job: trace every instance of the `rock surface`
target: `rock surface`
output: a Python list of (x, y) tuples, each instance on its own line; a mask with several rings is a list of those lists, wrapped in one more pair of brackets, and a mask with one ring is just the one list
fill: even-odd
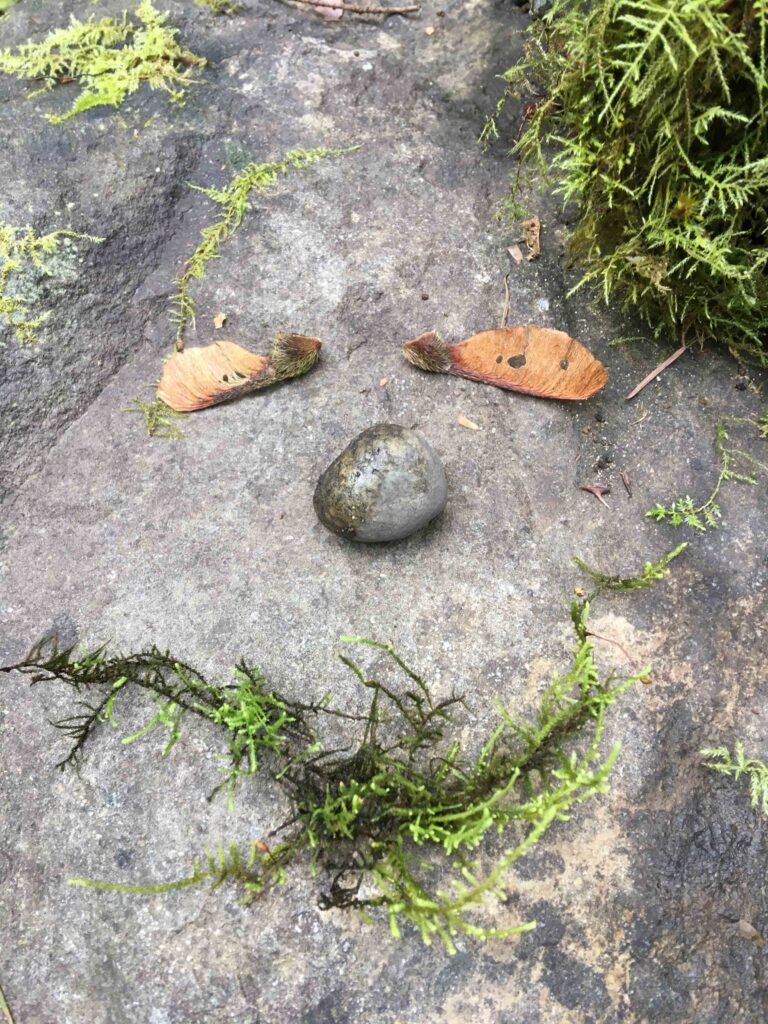
[[(651, 344), (609, 345), (638, 327), (568, 294), (576, 278), (561, 271), (564, 228), (546, 190), (528, 199), (543, 221), (541, 258), (515, 267), (505, 252), (520, 232), (493, 216), (514, 168), (507, 152), (516, 122), (494, 152), (480, 154), (476, 136), (520, 47), (526, 17), (503, 0), (427, 2), (419, 18), (324, 23), (308, 10), (252, 0), (238, 19), (214, 18), (190, 0), (162, 0), (185, 44), (210, 62), (183, 109), (143, 90), (119, 111), (95, 110), (54, 129), (41, 113), (72, 102), (67, 90), (28, 100), (28, 85), (0, 79), (0, 218), (46, 230), (60, 224), (108, 238), (102, 246), (82, 247), (76, 276), (42, 282), (52, 316), (39, 346), (22, 350), (6, 335), (0, 354), (0, 455), (6, 499), (0, 513), (0, 665), (18, 659), (39, 635), (54, 628), (65, 642), (110, 642), (124, 651), (156, 642), (225, 680), (240, 654), (259, 664), (277, 687), (362, 711), (366, 697), (334, 656), (340, 633), (390, 640), (442, 698), (456, 688), (469, 698), (462, 739), (470, 746), (496, 722), (495, 697), (522, 711), (539, 697), (546, 679), (569, 666), (568, 593), (582, 581), (570, 564), (575, 555), (610, 572), (628, 573), (687, 538), (669, 581), (653, 591), (607, 598), (593, 608), (593, 628), (654, 669), (654, 683), (629, 692), (608, 723), (605, 742), (624, 744), (610, 792), (559, 823), (506, 880), (510, 898), (488, 912), (499, 927), (535, 917), (539, 927), (512, 941), (463, 942), (452, 959), (407, 930), (399, 941), (349, 915), (319, 911), (316, 886), (297, 868), (284, 888), (245, 908), (236, 891), (192, 889), (144, 898), (71, 888), (73, 875), (133, 882), (179, 878), (204, 846), (258, 838), (287, 814), (281, 795), (269, 785), (244, 787), (234, 810), (205, 798), (220, 778), (216, 733), (191, 727), (166, 759), (158, 737), (121, 745), (155, 710), (137, 696), (87, 750), (80, 775), (55, 771), (65, 741), (47, 722), (73, 711), (68, 695), (9, 676), (0, 680), (0, 982), (17, 1024), (354, 1024), (727, 1024), (768, 1020), (766, 950), (743, 936), (742, 919), (768, 937), (767, 831), (740, 787), (701, 770), (698, 749), (742, 737), (748, 750), (767, 755), (765, 485), (723, 487), (724, 528), (698, 537), (652, 523), (643, 512), (680, 494), (706, 498), (718, 474), (712, 437), (722, 414), (758, 415), (765, 381), (715, 352), (689, 352), (629, 404), (622, 396), (672, 350)], [(259, 351), (280, 328), (323, 338), (322, 364), (304, 379), (189, 417), (179, 443), (147, 438), (140, 418), (122, 412), (156, 378), (173, 342), (166, 300), (213, 209), (184, 182), (223, 186), (245, 159), (267, 160), (293, 147), (356, 145), (362, 149), (287, 179), (260, 198), (197, 288), (197, 345), (214, 341), (213, 316), (227, 314), (227, 336)], [(452, 500), (434, 527), (397, 545), (355, 546), (324, 530), (309, 501), (317, 475), (356, 432), (385, 419), (418, 428), (444, 457)], [(509, 270), (511, 322), (538, 322), (582, 339), (609, 370), (606, 390), (583, 406), (541, 401), (411, 369), (399, 353), (402, 342), (434, 326), (451, 342), (498, 323)], [(25, 0), (0, 20), (0, 46), (39, 36), (69, 17), (122, 13), (126, 0)], [(616, 644), (594, 641), (605, 669), (628, 667)], [(606, 509), (577, 485), (611, 485)], [(746, 430), (737, 441), (759, 455), (765, 443)], [(460, 414), (481, 426), (471, 432), (456, 424)]]
[(429, 443), (417, 432), (394, 424), (383, 423), (368, 428), (358, 435), (320, 476), (314, 495), (314, 506), (319, 518), (328, 529), (351, 540), (366, 542), (384, 542), (404, 539), (428, 524), (444, 510), (448, 492), (444, 467)]

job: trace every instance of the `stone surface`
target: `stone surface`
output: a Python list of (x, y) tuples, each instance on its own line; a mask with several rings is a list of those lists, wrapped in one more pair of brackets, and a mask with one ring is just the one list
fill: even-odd
[[(505, 252), (519, 231), (493, 217), (514, 168), (506, 150), (517, 126), (487, 155), (475, 143), (527, 18), (507, 2), (428, 2), (419, 18), (324, 24), (310, 12), (264, 0), (236, 19), (214, 19), (190, 0), (164, 0), (184, 42), (211, 62), (183, 109), (142, 91), (118, 113), (96, 110), (54, 129), (40, 115), (71, 100), (68, 93), (29, 100), (24, 84), (0, 80), (0, 216), (44, 230), (60, 224), (108, 237), (103, 246), (80, 249), (77, 279), (50, 281), (48, 331), (37, 348), (22, 350), (3, 336), (0, 428), (5, 499), (0, 516), (0, 664), (18, 658), (40, 634), (55, 628), (66, 642), (111, 642), (125, 651), (154, 641), (225, 679), (240, 654), (260, 664), (277, 687), (363, 709), (366, 698), (335, 656), (338, 635), (353, 632), (392, 642), (438, 694), (467, 693), (462, 739), (472, 747), (496, 721), (495, 697), (520, 710), (535, 701), (551, 673), (567, 668), (570, 642), (565, 596), (581, 582), (570, 561), (577, 555), (612, 572), (632, 572), (685, 538), (691, 542), (667, 583), (653, 591), (607, 598), (593, 608), (593, 631), (619, 641), (638, 663), (652, 662), (655, 683), (630, 692), (609, 722), (605, 742), (624, 744), (610, 792), (559, 823), (508, 879), (509, 900), (488, 913), (500, 926), (535, 917), (540, 927), (510, 942), (462, 942), (453, 959), (408, 931), (396, 942), (385, 926), (317, 909), (317, 886), (298, 868), (284, 888), (247, 908), (227, 889), (138, 898), (69, 888), (73, 875), (128, 881), (178, 878), (204, 846), (262, 836), (288, 809), (271, 785), (243, 787), (234, 812), (205, 798), (219, 779), (216, 733), (191, 727), (165, 760), (157, 736), (123, 747), (119, 741), (152, 711), (137, 694), (87, 751), (80, 776), (54, 770), (64, 742), (47, 722), (72, 710), (67, 695), (11, 677), (0, 682), (0, 983), (18, 1024), (354, 1024), (728, 1024), (768, 1019), (765, 950), (741, 936), (740, 919), (768, 935), (767, 827), (751, 812), (743, 790), (700, 769), (698, 748), (741, 736), (750, 750), (767, 754), (765, 486), (730, 484), (723, 489), (724, 528), (700, 537), (646, 520), (645, 509), (679, 495), (707, 496), (717, 475), (712, 436), (722, 414), (757, 415), (765, 381), (715, 352), (689, 352), (630, 404), (622, 398), (671, 348), (608, 343), (638, 328), (568, 292), (577, 278), (561, 269), (564, 227), (546, 190), (528, 200), (543, 222), (541, 259), (514, 267)], [(362, 149), (291, 177), (258, 200), (197, 289), (198, 317), (189, 344), (214, 341), (213, 316), (226, 312), (228, 337), (259, 349), (281, 328), (320, 336), (324, 359), (308, 377), (190, 417), (180, 443), (148, 439), (139, 418), (122, 412), (155, 379), (172, 342), (166, 299), (212, 208), (184, 182), (223, 185), (246, 154), (263, 160), (296, 146), (362, 144)], [(396, 545), (356, 546), (325, 531), (311, 508), (315, 480), (351, 436), (383, 419), (418, 428), (444, 458), (452, 499), (435, 526)], [(558, 326), (585, 343), (609, 369), (606, 390), (586, 404), (545, 402), (410, 368), (399, 353), (403, 341), (433, 327), (453, 342), (500, 321), (504, 273), (510, 272), (510, 321)], [(125, 0), (25, 0), (0, 22), (0, 46), (40, 34), (69, 16), (122, 12)], [(603, 667), (627, 668), (619, 647), (596, 640)], [(597, 482), (612, 486), (606, 509), (577, 485)], [(757, 455), (765, 443), (740, 427), (733, 435)], [(634, 496), (624, 492), (620, 471), (629, 472)], [(464, 431), (458, 414), (481, 426)]]
[(382, 423), (368, 428), (358, 435), (320, 476), (313, 499), (316, 513), (325, 526), (338, 535), (360, 542), (384, 542), (404, 539), (431, 522), (445, 507), (448, 491), (444, 467), (429, 443), (418, 432), (393, 424)]

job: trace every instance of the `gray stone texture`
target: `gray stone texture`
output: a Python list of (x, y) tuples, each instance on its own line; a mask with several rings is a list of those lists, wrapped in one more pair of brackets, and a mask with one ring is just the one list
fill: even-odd
[(313, 501), (316, 513), (325, 526), (338, 535), (360, 542), (386, 542), (404, 539), (426, 526), (444, 510), (447, 498), (447, 483), (443, 464), (427, 440), (419, 433), (396, 424), (382, 423), (368, 428), (354, 438), (319, 478)]
[[(482, 155), (475, 140), (519, 47), (526, 16), (508, 2), (427, 0), (419, 18), (325, 24), (310, 11), (257, 0), (238, 19), (215, 19), (188, 0), (165, 0), (184, 42), (211, 62), (183, 108), (170, 108), (161, 94), (141, 92), (119, 111), (97, 110), (54, 128), (41, 115), (71, 102), (67, 89), (29, 101), (25, 84), (0, 79), (0, 218), (44, 230), (65, 226), (106, 236), (103, 246), (78, 248), (77, 273), (47, 282), (41, 296), (53, 315), (37, 348), (20, 349), (7, 333), (0, 354), (2, 505), (0, 516), (0, 664), (15, 660), (46, 630), (85, 644), (109, 640), (123, 651), (154, 642), (223, 677), (240, 654), (259, 663), (276, 685), (303, 697), (331, 692), (344, 707), (364, 707), (358, 685), (333, 656), (341, 633), (391, 640), (442, 697), (455, 687), (468, 695), (461, 737), (471, 749), (495, 722), (494, 697), (519, 710), (535, 701), (549, 676), (568, 665), (567, 595), (580, 580), (570, 563), (575, 554), (610, 571), (631, 572), (686, 537), (692, 544), (657, 591), (606, 599), (594, 609), (594, 631), (619, 640), (638, 663), (652, 662), (654, 683), (631, 691), (610, 722), (606, 741), (624, 744), (611, 791), (560, 823), (508, 880), (510, 899), (489, 912), (499, 926), (535, 917), (540, 927), (514, 940), (461, 944), (453, 959), (408, 931), (396, 942), (385, 927), (317, 909), (318, 885), (297, 868), (285, 888), (245, 909), (236, 892), (191, 890), (145, 899), (68, 887), (72, 875), (141, 882), (179, 877), (205, 845), (260, 837), (288, 811), (277, 787), (243, 787), (234, 812), (205, 798), (218, 778), (218, 735), (193, 724), (166, 760), (154, 736), (125, 749), (118, 737), (147, 720), (148, 706), (137, 696), (125, 703), (118, 733), (108, 729), (89, 747), (80, 776), (53, 770), (64, 744), (47, 723), (72, 707), (67, 694), (7, 677), (0, 682), (0, 980), (17, 1024), (353, 1024), (584, 1024), (760, 1021), (768, 1017), (765, 950), (740, 935), (739, 918), (768, 933), (765, 824), (750, 811), (744, 789), (701, 770), (699, 747), (740, 737), (755, 752), (766, 751), (766, 486), (729, 485), (723, 492), (724, 528), (701, 536), (683, 535), (642, 515), (657, 500), (708, 494), (717, 473), (712, 441), (719, 416), (758, 414), (764, 380), (717, 352), (689, 353), (630, 404), (622, 396), (671, 349), (653, 344), (608, 345), (638, 326), (568, 290), (577, 278), (562, 269), (565, 227), (547, 190), (529, 200), (543, 222), (541, 258), (516, 267), (505, 254), (517, 231), (493, 218), (514, 166), (506, 150), (517, 123), (510, 111), (506, 142)], [(196, 290), (199, 317), (188, 343), (213, 341), (212, 317), (224, 310), (230, 339), (262, 349), (280, 328), (323, 339), (322, 363), (309, 376), (188, 418), (183, 442), (148, 439), (140, 419), (122, 410), (156, 378), (173, 339), (166, 312), (173, 280), (213, 210), (184, 183), (223, 184), (241, 159), (273, 157), (295, 146), (358, 144), (362, 149), (295, 175), (261, 198)], [(428, 531), (391, 546), (354, 545), (325, 531), (311, 508), (315, 480), (353, 435), (385, 419), (418, 428), (443, 456), (450, 489), (447, 511)], [(403, 362), (400, 343), (433, 326), (450, 342), (498, 322), (505, 272), (510, 271), (511, 321), (563, 328), (590, 347), (610, 371), (605, 392), (586, 404), (547, 402), (444, 376), (421, 374)], [(68, 16), (122, 11), (122, 1), (26, 0), (0, 21), (0, 46), (38, 36)], [(596, 481), (612, 486), (608, 509), (577, 487)], [(602, 664), (626, 669), (620, 649), (597, 640)], [(462, 413), (482, 428), (471, 432), (456, 423)], [(621, 487), (621, 469), (633, 479), (632, 498)]]

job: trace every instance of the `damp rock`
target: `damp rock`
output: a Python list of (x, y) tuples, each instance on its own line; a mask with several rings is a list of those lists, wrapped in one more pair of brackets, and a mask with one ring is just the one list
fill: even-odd
[(319, 478), (314, 495), (314, 508), (321, 522), (331, 531), (354, 541), (381, 542), (403, 539), (423, 527), (443, 511), (447, 498), (447, 486), (444, 468), (440, 459), (428, 442), (416, 431), (395, 424), (381, 423), (366, 429), (349, 444)]

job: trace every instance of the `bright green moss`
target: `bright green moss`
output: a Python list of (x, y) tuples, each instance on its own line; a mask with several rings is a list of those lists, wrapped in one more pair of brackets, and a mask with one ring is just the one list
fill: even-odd
[[(225, 741), (222, 785), (230, 792), (266, 771), (284, 789), (293, 807), (287, 817), (242, 853), (235, 845), (223, 845), (195, 860), (188, 875), (174, 881), (136, 885), (77, 879), (75, 885), (152, 895), (198, 884), (237, 883), (248, 900), (286, 879), (286, 870), (302, 862), (322, 878), (319, 906), (357, 909), (367, 918), (383, 915), (395, 937), (406, 922), (429, 944), (437, 937), (451, 953), (460, 934), (479, 939), (509, 936), (536, 926), (518, 922), (485, 923), (489, 899), (503, 898), (507, 872), (557, 821), (564, 821), (578, 805), (605, 791), (618, 748), (601, 750), (606, 717), (620, 696), (649, 670), (631, 676), (601, 675), (593, 654), (587, 622), (591, 603), (604, 591), (627, 591), (649, 586), (669, 574), (668, 564), (686, 545), (657, 562), (647, 563), (638, 577), (611, 577), (582, 566), (595, 586), (591, 595), (570, 605), (576, 641), (570, 666), (550, 682), (537, 707), (526, 717), (498, 705), (498, 724), (472, 752), (464, 751), (458, 738), (465, 723), (457, 720), (465, 701), (455, 694), (436, 701), (423, 679), (400, 659), (391, 646), (357, 638), (341, 638), (347, 643), (368, 645), (387, 659), (392, 670), (371, 677), (345, 653), (340, 658), (370, 695), (367, 712), (357, 714), (334, 707), (328, 694), (308, 703), (273, 691), (256, 667), (240, 661), (232, 683), (216, 683), (156, 646), (127, 656), (108, 652), (104, 646), (80, 653), (47, 642), (37, 645), (21, 663), (1, 670), (23, 672), (41, 687), (59, 682), (75, 691), (79, 702), (71, 717), (55, 723), (72, 741), (59, 766), (77, 765), (91, 736), (105, 722), (119, 727), (119, 704), (126, 692), (147, 691), (157, 704), (146, 726), (123, 741), (130, 743), (159, 730), (167, 736), (162, 753), (168, 754), (188, 719), (198, 717), (219, 726)], [(327, 745), (319, 738), (330, 720), (350, 733), (345, 741)]]
[(23, 44), (14, 51), (0, 51), (0, 72), (45, 83), (31, 95), (48, 92), (65, 79), (76, 84), (81, 90), (68, 112), (62, 115), (49, 115), (47, 119), (56, 125), (94, 106), (118, 106), (144, 83), (168, 93), (172, 101), (181, 101), (187, 87), (195, 82), (194, 71), (207, 63), (204, 59), (182, 48), (176, 40), (177, 31), (166, 26), (168, 15), (157, 11), (150, 0), (143, 0), (134, 12), (135, 22), (125, 13), (121, 19), (107, 17), (96, 21), (93, 16), (83, 23), (72, 17), (68, 27), (52, 32), (41, 42)]
[(0, 323), (5, 322), (12, 328), (17, 340), (25, 345), (37, 341), (37, 331), (47, 318), (47, 313), (32, 315), (29, 308), (29, 301), (13, 286), (33, 275), (52, 276), (50, 259), (60, 248), (64, 239), (83, 240), (100, 244), (103, 239), (67, 230), (57, 230), (42, 236), (37, 236), (30, 226), (23, 230), (0, 222)]
[[(570, 240), (571, 256), (585, 268), (581, 284), (594, 281), (608, 302), (616, 296), (642, 316), (658, 334), (690, 343), (712, 340), (726, 345), (736, 357), (768, 367), (768, 6), (760, 0), (556, 0), (552, 12), (531, 28), (524, 60), (506, 73), (508, 94), (526, 102), (515, 150), (521, 160), (537, 163), (555, 182), (564, 202), (578, 204), (579, 212)], [(485, 126), (484, 139), (499, 134), (496, 114)]]

